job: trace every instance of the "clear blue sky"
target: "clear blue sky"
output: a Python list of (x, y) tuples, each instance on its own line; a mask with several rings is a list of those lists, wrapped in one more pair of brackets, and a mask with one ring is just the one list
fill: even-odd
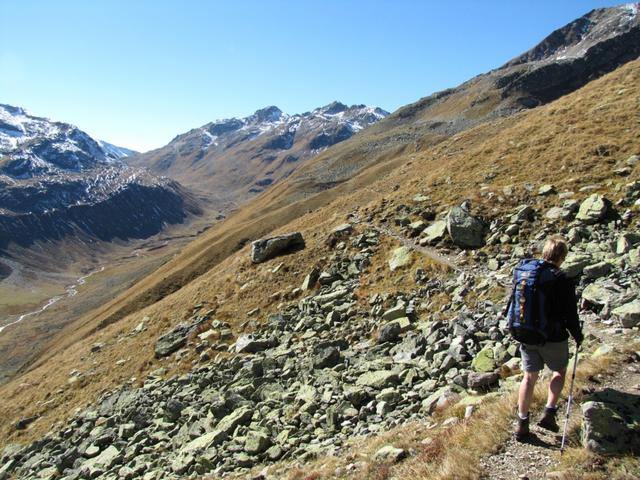
[(177, 134), (219, 118), (245, 116), (262, 107), (275, 104), (288, 113), (300, 113), (336, 100), (377, 105), (390, 111), (434, 92), (460, 83), (473, 76), (496, 67), (534, 45), (552, 31), (594, 8), (621, 3), (603, 0), (473, 1), (442, 2), (413, 0), (221, 1), (173, 0), (0, 0), (0, 102), (23, 106), (35, 114), (73, 123), (97, 138), (142, 151), (164, 145)]

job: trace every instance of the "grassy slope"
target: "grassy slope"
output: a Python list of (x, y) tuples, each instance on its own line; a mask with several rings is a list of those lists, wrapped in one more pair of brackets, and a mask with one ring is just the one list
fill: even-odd
[[(190, 314), (195, 303), (203, 303), (217, 309), (216, 316), (230, 321), (237, 335), (248, 311), (260, 307), (260, 318), (276, 308), (281, 299), (272, 297), (273, 292), (286, 292), (299, 285), (312, 265), (320, 263), (328, 252), (323, 245), (329, 228), (344, 221), (347, 214), (355, 210), (381, 211), (381, 201), (386, 198), (391, 204), (408, 203), (416, 192), (427, 192), (439, 211), (464, 198), (472, 198), (478, 207), (490, 216), (509, 211), (525, 201), (541, 209), (554, 205), (558, 198), (537, 197), (524, 186), (553, 182), (560, 192), (566, 189), (576, 191), (583, 185), (598, 184), (598, 190), (611, 193), (616, 199), (615, 186), (639, 178), (637, 169), (630, 178), (619, 179), (612, 173), (616, 162), (640, 152), (638, 115), (640, 98), (640, 61), (636, 61), (549, 105), (469, 130), (424, 151), (401, 151), (333, 190), (306, 197), (292, 206), (282, 206), (291, 186), (283, 183), (259, 198), (265, 205), (255, 202), (203, 238), (186, 247), (182, 255), (119, 300), (86, 318), (31, 371), (1, 388), (0, 439), (23, 441), (43, 435), (55, 421), (64, 419), (78, 407), (89, 404), (100, 392), (128, 381), (135, 382), (148, 371), (164, 364), (171, 373), (190, 369), (192, 357), (187, 355), (179, 365), (153, 360), (153, 345), (158, 336)], [(258, 266), (248, 263), (248, 245), (229, 257), (243, 238), (252, 238), (273, 230), (280, 231), (302, 230), (309, 247), (293, 255)], [(203, 274), (178, 291), (138, 312), (135, 294), (144, 295), (159, 280), (186, 283), (195, 268)], [(9, 423), (20, 417), (37, 413), (43, 416), (25, 432), (10, 434)], [(67, 386), (68, 373), (74, 368), (86, 373), (86, 381), (79, 386)], [(145, 316), (150, 317), (149, 330), (133, 338), (127, 334)], [(89, 346), (96, 341), (104, 342), (107, 346), (98, 354), (89, 354)], [(515, 194), (501, 200), (500, 191), (505, 185), (513, 185)], [(604, 158), (596, 153), (601, 145), (608, 145), (611, 155)], [(270, 270), (281, 261), (286, 265), (276, 275)], [(110, 319), (120, 320), (94, 333), (100, 323), (108, 324)], [(123, 366), (114, 366), (118, 359), (126, 360)], [(76, 341), (91, 335), (85, 342)]]

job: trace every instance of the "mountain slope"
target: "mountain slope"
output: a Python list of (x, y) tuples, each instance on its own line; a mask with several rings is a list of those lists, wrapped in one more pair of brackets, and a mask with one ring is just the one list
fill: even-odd
[[(457, 134), (490, 121), (508, 117), (527, 110), (520, 99), (537, 98), (536, 102), (524, 101), (529, 106), (545, 101), (546, 96), (536, 97), (536, 86), (551, 82), (558, 90), (558, 96), (580, 86), (638, 55), (640, 48), (638, 15), (632, 4), (620, 7), (596, 10), (573, 22), (558, 32), (575, 31), (578, 25), (584, 25), (580, 34), (570, 35), (554, 32), (534, 49), (515, 60), (516, 66), (507, 65), (486, 74), (480, 75), (456, 88), (440, 92), (402, 108), (350, 139), (335, 145), (303, 165), (285, 180), (274, 185), (224, 223), (212, 229), (185, 249), (180, 257), (162, 267), (156, 276), (145, 279), (129, 292), (94, 313), (101, 325), (109, 324), (174, 292), (210, 269), (248, 242), (284, 225), (310, 210), (314, 210), (349, 192), (372, 182), (411, 157), (426, 151)], [(583, 45), (572, 58), (556, 58), (556, 52), (563, 48), (570, 52)], [(588, 44), (581, 44), (582, 39), (588, 37)], [(553, 44), (555, 49), (543, 46)]]
[[(545, 216), (549, 209), (571, 200), (579, 203), (594, 192), (606, 195), (624, 218), (627, 210), (637, 213), (639, 170), (629, 157), (637, 153), (637, 103), (640, 96), (640, 64), (637, 60), (551, 104), (463, 132), (423, 153), (401, 155), (389, 161), (387, 173), (381, 164), (336, 188), (337, 194), (321, 208), (306, 210), (313, 205), (313, 197), (266, 217), (267, 222), (281, 221), (294, 209), (299, 214), (271, 233), (300, 230), (307, 241), (306, 249), (261, 265), (251, 264), (248, 245), (219, 263), (181, 290), (95, 333), (100, 319), (87, 317), (68, 341), (59, 343), (28, 372), (0, 389), (4, 402), (0, 408), (2, 438), (21, 441), (38, 438), (57, 420), (67, 419), (76, 406), (84, 408), (63, 433), (33, 444), (27, 453), (42, 452), (43, 464), (34, 465), (18, 459), (25, 475), (44, 467), (72, 441), (85, 445), (103, 438), (118, 438), (118, 451), (135, 442), (164, 442), (162, 452), (150, 447), (139, 468), (166, 468), (178, 476), (198, 468), (186, 453), (198, 447), (187, 443), (214, 429), (218, 417), (239, 409), (237, 423), (224, 422), (232, 441), (220, 433), (208, 463), (198, 463), (207, 471), (219, 465), (235, 469), (266, 457), (262, 452), (238, 455), (249, 432), (290, 430), (275, 440), (281, 449), (306, 457), (344, 441), (340, 431), (371, 433), (430, 407), (433, 392), (450, 382), (449, 347), (461, 347), (455, 369), (468, 369), (469, 353), (502, 342), (496, 315), (504, 290), (495, 286), (525, 249), (533, 248), (543, 235), (559, 231), (575, 236), (575, 246), (593, 262), (609, 254), (617, 222), (591, 226)], [(428, 209), (441, 216), (464, 198), (471, 198), (473, 211), (485, 216), (498, 240), (471, 254), (448, 244), (439, 246), (454, 253), (458, 272), (440, 271), (418, 254), (410, 268), (390, 272), (386, 261), (398, 242), (380, 231), (408, 234), (395, 219), (415, 221)], [(229, 354), (212, 350), (212, 344), (196, 331), (179, 352), (164, 360), (153, 354), (157, 339), (184, 321), (204, 322), (203, 328), (222, 329), (227, 321), (232, 337), (215, 341), (231, 346), (246, 330), (256, 330), (267, 352), (225, 359)], [(399, 339), (410, 348), (415, 333), (424, 335), (431, 354), (395, 358), (394, 343), (375, 341), (385, 322), (380, 313), (399, 300), (417, 317)], [(256, 210), (228, 219), (226, 240), (240, 239)], [(334, 226), (350, 219), (356, 232), (341, 245), (326, 240)], [(311, 356), (323, 354), (323, 348), (340, 350), (337, 368), (311, 365)], [(327, 274), (319, 290), (299, 291), (304, 278), (316, 266)], [(616, 276), (638, 275), (624, 266), (631, 254), (623, 253), (625, 261), (615, 262)], [(535, 211), (530, 220), (511, 220), (524, 203)], [(539, 187), (551, 182), (560, 194), (538, 195)], [(466, 339), (453, 345), (447, 328), (457, 329)], [(124, 417), (136, 430), (154, 433), (128, 436)], [(638, 220), (633, 214), (623, 228), (635, 232)], [(190, 370), (194, 372), (164, 381), (158, 377)], [(16, 430), (10, 423), (22, 418), (26, 429)], [(359, 380), (367, 370), (388, 372)], [(499, 273), (493, 272), (488, 260), (498, 260)], [(200, 352), (219, 357), (211, 364)], [(136, 459), (120, 457), (132, 469)], [(308, 441), (323, 435), (319, 446)], [(365, 393), (350, 396), (356, 386)], [(419, 266), (426, 278), (414, 275)], [(98, 397), (125, 384), (124, 389)], [(271, 333), (280, 347), (272, 348)]]
[(328, 105), (303, 114), (289, 115), (274, 106), (256, 111), (253, 115), (240, 119), (235, 118), (216, 121), (178, 136), (165, 147), (126, 159), (129, 164), (144, 167), (159, 175), (166, 175), (206, 195), (214, 205), (224, 211), (263, 191), (269, 186), (287, 177), (310, 159), (330, 146), (346, 140), (361, 130), (384, 118), (388, 113), (379, 108), (356, 105), (349, 107), (337, 101)]

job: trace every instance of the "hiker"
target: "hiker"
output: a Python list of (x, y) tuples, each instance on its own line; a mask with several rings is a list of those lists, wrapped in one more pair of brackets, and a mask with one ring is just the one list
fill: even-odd
[(514, 271), (514, 288), (509, 301), (508, 312), (509, 327), (514, 338), (520, 342), (521, 359), (524, 376), (519, 389), (518, 404), (518, 418), (515, 436), (517, 440), (524, 440), (529, 434), (529, 410), (535, 385), (541, 370), (546, 364), (552, 372), (544, 414), (537, 424), (541, 427), (556, 433), (559, 429), (556, 418), (558, 400), (564, 384), (569, 355), (568, 339), (569, 332), (579, 346), (583, 339), (577, 308), (575, 285), (559, 268), (566, 258), (568, 250), (567, 244), (561, 237), (553, 236), (546, 241), (542, 254), (542, 260), (523, 260)]

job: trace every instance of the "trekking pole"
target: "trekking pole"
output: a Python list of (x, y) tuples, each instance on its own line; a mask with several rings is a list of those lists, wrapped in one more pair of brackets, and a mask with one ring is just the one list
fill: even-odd
[(573, 397), (573, 392), (574, 384), (576, 373), (576, 369), (578, 361), (578, 356), (580, 349), (579, 343), (576, 347), (576, 351), (574, 360), (573, 369), (568, 398), (567, 405), (566, 415), (563, 430), (560, 452), (562, 455), (565, 445), (567, 429), (571, 408)]

